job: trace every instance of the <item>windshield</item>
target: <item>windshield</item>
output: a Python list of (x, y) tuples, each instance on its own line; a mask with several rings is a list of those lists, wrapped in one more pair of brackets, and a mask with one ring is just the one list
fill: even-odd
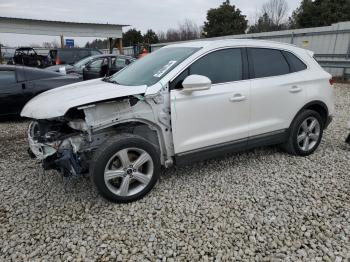
[(79, 69), (83, 66), (85, 65), (95, 57), (91, 56), (86, 58), (85, 58), (77, 62), (73, 65), (75, 68)]
[(117, 83), (121, 85), (132, 86), (145, 85), (150, 86), (156, 83), (160, 80), (175, 67), (180, 63), (193, 54), (200, 49), (199, 48), (183, 47), (173, 47), (169, 48), (162, 48), (138, 60), (131, 64), (123, 70), (116, 74), (112, 76), (109, 80), (113, 82)]

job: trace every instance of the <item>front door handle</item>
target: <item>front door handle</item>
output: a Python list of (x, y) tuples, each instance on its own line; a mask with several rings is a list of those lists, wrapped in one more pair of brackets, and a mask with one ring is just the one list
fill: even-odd
[(233, 102), (239, 102), (244, 101), (246, 100), (246, 96), (245, 96), (241, 94), (235, 94), (234, 96), (230, 98), (230, 101)]
[(292, 93), (297, 93), (302, 91), (302, 88), (301, 88), (297, 86), (292, 86), (289, 91)]

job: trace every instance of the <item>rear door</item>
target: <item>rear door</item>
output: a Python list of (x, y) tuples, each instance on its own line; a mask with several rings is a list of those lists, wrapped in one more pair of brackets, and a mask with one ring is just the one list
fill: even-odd
[(290, 59), (288, 59), (283, 51), (275, 49), (259, 48), (248, 48), (249, 65), (251, 77), (251, 112), (250, 137), (282, 131), (288, 128), (291, 122), (297, 113), (302, 107), (306, 97), (306, 91), (303, 82), (303, 78), (298, 71), (300, 71), (307, 68), (300, 60), (299, 70), (295, 70)]
[(10, 115), (19, 114), (24, 104), (24, 100), (21, 84), (17, 81), (16, 72), (15, 68), (11, 69), (0, 69), (0, 115)]

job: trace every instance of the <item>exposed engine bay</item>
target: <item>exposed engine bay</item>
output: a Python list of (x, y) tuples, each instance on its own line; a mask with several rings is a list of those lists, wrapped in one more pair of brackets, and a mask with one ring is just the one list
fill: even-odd
[(78, 175), (89, 172), (89, 163), (95, 150), (103, 143), (108, 143), (108, 139), (120, 133), (127, 133), (136, 134), (143, 137), (156, 146), (159, 150), (162, 164), (166, 166), (172, 165), (172, 156), (174, 155), (170, 121), (170, 105), (168, 92), (160, 93), (157, 95), (149, 98), (139, 95), (126, 97), (82, 106), (70, 109), (63, 117), (45, 120), (34, 120), (30, 125), (28, 130), (29, 150), (31, 157), (39, 159), (42, 163), (44, 170), (56, 169), (66, 177)]

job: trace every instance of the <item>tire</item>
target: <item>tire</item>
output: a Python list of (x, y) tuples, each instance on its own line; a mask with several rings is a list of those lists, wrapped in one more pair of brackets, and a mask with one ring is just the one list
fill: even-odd
[(152, 144), (143, 138), (132, 134), (121, 134), (105, 142), (94, 154), (90, 167), (93, 181), (99, 193), (107, 200), (117, 203), (129, 203), (140, 199), (150, 192), (157, 182), (160, 176), (161, 168), (159, 150)]
[(324, 122), (320, 114), (315, 111), (311, 110), (304, 110), (299, 113), (293, 121), (290, 127), (289, 132), (289, 136), (287, 142), (283, 146), (286, 152), (292, 155), (301, 156), (306, 156), (310, 155), (315, 152), (319, 145), (322, 139), (324, 126)]

